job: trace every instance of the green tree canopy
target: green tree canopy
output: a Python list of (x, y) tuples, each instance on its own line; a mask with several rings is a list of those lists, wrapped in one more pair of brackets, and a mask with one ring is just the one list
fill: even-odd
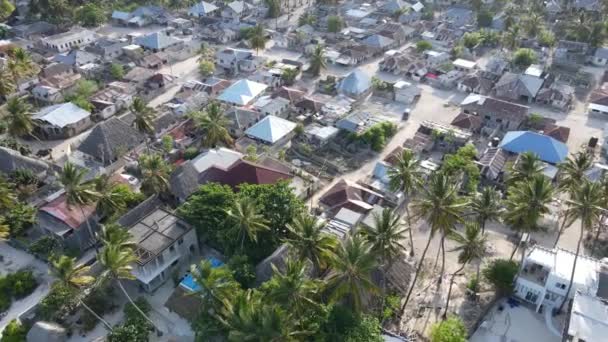
[(327, 28), (328, 32), (332, 33), (336, 33), (340, 31), (341, 30), (343, 25), (343, 21), (341, 17), (337, 16), (329, 16), (327, 19)]
[(463, 322), (457, 317), (453, 316), (445, 320), (434, 324), (431, 328), (431, 342), (467, 342), (467, 332)]

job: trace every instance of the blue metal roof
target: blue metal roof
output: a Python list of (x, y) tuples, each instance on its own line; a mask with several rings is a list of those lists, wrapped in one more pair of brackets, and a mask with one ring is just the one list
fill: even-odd
[(513, 131), (507, 133), (501, 142), (500, 147), (505, 150), (510, 152), (517, 153), (531, 152), (537, 155), (542, 160), (549, 163), (556, 164), (562, 162), (568, 156), (568, 147), (563, 143), (551, 137), (534, 132), (526, 131)]

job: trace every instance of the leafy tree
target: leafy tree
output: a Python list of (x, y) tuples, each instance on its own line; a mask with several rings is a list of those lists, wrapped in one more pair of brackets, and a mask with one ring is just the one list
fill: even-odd
[(428, 50), (432, 49), (432, 45), (430, 42), (423, 40), (416, 42), (416, 48), (417, 52), (421, 53), (427, 50)]
[(313, 75), (314, 76), (319, 76), (322, 70), (326, 68), (327, 67), (325, 58), (324, 53), (324, 47), (321, 45), (317, 44), (310, 59), (310, 69), (309, 69)]
[(203, 77), (212, 76), (215, 71), (215, 64), (214, 62), (209, 60), (201, 59), (199, 62), (199, 71)]
[(108, 342), (145, 342), (149, 341), (149, 332), (153, 325), (142, 317), (141, 313), (148, 314), (151, 309), (150, 305), (144, 298), (140, 297), (133, 303), (127, 303), (124, 308), (125, 323), (122, 325), (115, 328), (108, 336)]
[(528, 48), (519, 48), (514, 54), (513, 61), (512, 59), (513, 64), (523, 69), (537, 62), (537, 57), (534, 51)]
[(485, 29), (481, 29), (479, 33), (481, 37), (481, 43), (486, 46), (490, 46), (493, 47), (497, 46), (500, 42), (500, 36), (498, 32), (493, 30)]
[(537, 37), (539, 44), (544, 47), (551, 47), (555, 46), (556, 42), (555, 34), (551, 31), (546, 29), (541, 29)]
[(284, 69), (281, 75), (281, 79), (285, 85), (290, 86), (294, 84), (295, 80), (299, 74), (299, 70), (296, 68), (292, 68), (290, 69)]
[(238, 199), (227, 213), (229, 222), (231, 223), (234, 236), (240, 241), (240, 247), (242, 253), (246, 237), (252, 242), (257, 242), (257, 233), (269, 229), (267, 222), (256, 206), (255, 202), (245, 197)]
[(489, 10), (485, 9), (483, 9), (477, 13), (477, 23), (479, 27), (489, 27), (492, 25), (493, 19), (493, 15)]
[(431, 336), (431, 342), (467, 342), (467, 332), (464, 324), (461, 319), (455, 316), (453, 316), (448, 319), (434, 324), (431, 328), (430, 338)]
[(121, 80), (124, 77), (125, 73), (124, 68), (121, 64), (113, 63), (112, 63), (110, 67), (110, 74), (113, 78), (117, 80)]
[(260, 49), (264, 50), (266, 46), (267, 40), (268, 40), (264, 26), (257, 24), (252, 30), (250, 34), (249, 40), (252, 48), (255, 49), (258, 54)]
[(12, 319), (5, 328), (0, 337), (0, 342), (22, 342), (26, 341), (27, 328), (17, 319)]
[(256, 277), (255, 270), (255, 266), (249, 261), (249, 257), (244, 254), (237, 254), (232, 256), (229, 260), (227, 264), (228, 268), (232, 271), (234, 278), (243, 288), (251, 288), (254, 284)]
[(285, 240), (289, 245), (298, 259), (303, 260), (307, 259), (312, 262), (315, 272), (320, 273), (328, 267), (328, 260), (333, 250), (337, 244), (337, 240), (335, 236), (324, 231), (324, 223), (318, 221), (317, 218), (306, 213), (302, 213), (301, 215), (295, 218), (292, 223), (286, 225), (288, 232), (288, 238)]
[(449, 154), (445, 155), (441, 170), (449, 176), (452, 177), (464, 176), (465, 183), (464, 187), (468, 193), (474, 193), (481, 178), (479, 169), (475, 163), (475, 159), (477, 152), (476, 147), (470, 143), (457, 150), (455, 154)]
[(233, 140), (228, 131), (227, 127), (231, 125), (231, 121), (225, 117), (220, 104), (216, 102), (211, 102), (204, 112), (195, 112), (190, 115), (195, 121), (197, 126), (202, 132), (205, 138), (201, 140), (201, 144), (205, 147), (215, 147), (220, 143), (230, 147), (233, 143)]
[(327, 28), (328, 32), (332, 33), (336, 33), (338, 32), (342, 29), (343, 25), (343, 21), (341, 17), (337, 16), (333, 15), (335, 16), (329, 16), (327, 19)]
[(518, 272), (519, 268), (518, 264), (512, 260), (502, 259), (494, 259), (482, 272), (482, 273), (486, 280), (493, 285), (498, 294), (503, 295), (507, 295), (511, 293), (513, 289), (514, 280)]
[(31, 111), (31, 106), (26, 103), (22, 98), (14, 97), (8, 100), (4, 119), (8, 124), (7, 130), (10, 135), (15, 138), (22, 136), (30, 136), (33, 132), (36, 125), (33, 119)]
[(377, 318), (367, 315), (362, 315), (353, 329), (349, 331), (344, 340), (346, 342), (381, 342), (385, 340), (382, 336), (382, 326), (380, 322)]
[(62, 281), (58, 281), (52, 284), (49, 294), (41, 300), (38, 309), (38, 313), (44, 320), (53, 320), (63, 308), (70, 306), (78, 292), (73, 288), (64, 284)]
[(39, 68), (38, 67), (31, 57), (30, 53), (26, 49), (19, 47), (13, 47), (8, 50), (8, 57), (9, 55), (8, 65), (7, 65), (13, 76), (15, 81), (22, 77), (27, 76), (33, 75), (37, 73)]
[(15, 8), (15, 6), (8, 0), (1, 0), (0, 3), (0, 21), (4, 21), (7, 20), (10, 15), (14, 12)]
[[(147, 136), (151, 136), (155, 130), (153, 124), (154, 119), (156, 115), (155, 111), (150, 107), (148, 107), (142, 99), (138, 97), (135, 97), (131, 106), (130, 107), (131, 112), (136, 116), (133, 122), (134, 127), (141, 133)], [(148, 139), (146, 139), (146, 145), (148, 153), (150, 153), (150, 151)]]
[(369, 128), (361, 134), (357, 135), (357, 138), (370, 146), (374, 151), (379, 152), (384, 148), (387, 142), (388, 138), (392, 137), (397, 131), (397, 126), (391, 122), (386, 121), (375, 124)]
[(77, 19), (83, 26), (88, 27), (96, 27), (104, 23), (105, 23), (107, 17), (102, 7), (97, 4), (93, 2), (90, 2), (85, 4), (78, 10), (77, 15)]
[(471, 49), (475, 47), (481, 43), (482, 39), (481, 34), (478, 32), (468, 32), (463, 35), (463, 36), (462, 40), (463, 44), (466, 48)]
[(141, 170), (143, 179), (142, 181), (141, 188), (142, 192), (147, 195), (158, 194), (164, 193), (169, 190), (169, 176), (171, 172), (171, 167), (166, 162), (160, 154), (142, 154), (139, 159), (139, 166)]
[(523, 27), (527, 34), (531, 37), (536, 37), (538, 33), (542, 30), (542, 26), (544, 21), (541, 15), (535, 13), (531, 13), (524, 18), (523, 23)]

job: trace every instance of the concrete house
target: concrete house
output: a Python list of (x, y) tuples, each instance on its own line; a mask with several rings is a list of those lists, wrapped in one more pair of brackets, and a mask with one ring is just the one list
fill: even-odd
[(278, 117), (272, 115), (268, 115), (251, 127), (246, 130), (245, 134), (252, 139), (269, 145), (282, 146), (286, 144), (291, 140), (292, 134), (297, 125), (297, 124), (288, 120)]
[(144, 143), (145, 137), (131, 125), (115, 117), (98, 124), (93, 128), (88, 136), (78, 145), (77, 150), (83, 153), (90, 159), (98, 162), (105, 166), (109, 166), (123, 156)]
[(60, 52), (66, 52), (71, 50), (74, 48), (83, 47), (93, 43), (96, 39), (96, 34), (92, 31), (86, 29), (74, 27), (70, 31), (46, 37), (41, 39), (40, 42), (44, 48)]
[(91, 117), (91, 113), (81, 108), (70, 102), (54, 105), (42, 108), (41, 110), (33, 115), (33, 119), (37, 122), (36, 132), (41, 138), (50, 140), (65, 139), (76, 135), (88, 129), (92, 124)]
[(207, 1), (202, 1), (195, 4), (189, 8), (188, 13), (189, 16), (197, 18), (206, 17), (217, 16), (220, 12), (218, 7), (212, 3), (206, 2)]
[(589, 46), (587, 43), (564, 40), (560, 40), (557, 45), (554, 51), (553, 60), (553, 64), (566, 67), (574, 67), (582, 65), (587, 61), (587, 56), (589, 52)]
[(64, 98), (61, 90), (54, 87), (39, 84), (32, 89), (32, 95), (34, 99), (43, 103), (49, 104), (53, 104), (63, 102)]
[(216, 53), (216, 64), (227, 72), (236, 73), (240, 71), (245, 72), (251, 72), (256, 70), (262, 63), (263, 59), (256, 57), (253, 51), (249, 50), (230, 48), (226, 48)]
[(249, 4), (243, 1), (233, 1), (225, 5), (221, 12), (221, 16), (226, 19), (233, 20), (231, 21), (237, 22), (253, 13), (253, 7)]
[(596, 49), (592, 57), (591, 61), (594, 65), (602, 67), (607, 65), (608, 63), (608, 48), (606, 47), (601, 47)]
[(64, 64), (74, 67), (79, 67), (87, 64), (99, 62), (100, 57), (97, 55), (83, 50), (75, 49), (68, 52), (59, 54), (54, 57), (52, 61)]
[(183, 44), (182, 40), (175, 38), (169, 35), (168, 31), (157, 31), (135, 38), (134, 43), (148, 50), (155, 52), (163, 51), (167, 48)]
[(98, 40), (86, 48), (86, 51), (90, 52), (99, 56), (106, 61), (110, 61), (116, 58), (121, 56), (124, 52), (123, 47), (128, 46), (128, 42), (125, 40), (112, 40), (107, 38), (103, 38)]
[(601, 88), (593, 91), (590, 96), (588, 108), (589, 113), (596, 113), (608, 115), (608, 90)]
[(360, 99), (365, 97), (370, 94), (372, 90), (372, 86), (371, 77), (364, 72), (360, 69), (356, 69), (339, 82), (337, 89), (338, 93), (348, 96), (355, 99)]
[(529, 107), (502, 100), (497, 99), (476, 94), (470, 94), (461, 102), (460, 106), (464, 113), (476, 115), (483, 119), (485, 127), (502, 129), (507, 131), (516, 129), (525, 121), (528, 116)]
[(251, 81), (246, 79), (243, 79), (236, 82), (222, 92), (217, 98), (219, 101), (233, 105), (242, 106), (246, 106), (254, 103), (259, 98), (262, 96), (268, 87), (264, 84)]
[(544, 82), (544, 79), (536, 76), (525, 74), (518, 74), (507, 72), (497, 82), (494, 89), (497, 97), (520, 101), (525, 101), (530, 103), (534, 101)]

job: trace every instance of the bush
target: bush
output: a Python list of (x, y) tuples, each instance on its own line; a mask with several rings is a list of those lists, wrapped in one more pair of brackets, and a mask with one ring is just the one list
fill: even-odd
[(29, 247), (29, 251), (34, 254), (40, 257), (47, 259), (58, 251), (60, 247), (60, 243), (57, 240), (50, 236), (44, 236), (31, 244)]
[(241, 284), (242, 288), (248, 288), (252, 287), (254, 283), (256, 278), (254, 265), (250, 263), (249, 258), (245, 255), (235, 255), (230, 258), (227, 264), (228, 268), (233, 272), (233, 276), (236, 281)]
[(41, 319), (46, 320), (50, 320), (54, 319), (57, 315), (63, 308), (71, 305), (74, 297), (74, 290), (66, 286), (60, 282), (56, 282), (52, 285), (51, 290), (47, 296), (43, 298), (38, 307), (38, 312), (37, 312)]
[(474, 276), (468, 281), (467, 285), (467, 289), (473, 292), (477, 292), (479, 285), (479, 281), (477, 277), (478, 276)]
[(418, 41), (416, 44), (416, 50), (420, 53), (424, 52), (424, 51), (432, 49), (432, 45), (430, 42), (422, 40), (423, 41)]
[(383, 149), (386, 143), (387, 139), (391, 137), (396, 133), (397, 129), (396, 125), (390, 122), (382, 122), (372, 126), (362, 134), (357, 135), (357, 138), (370, 146), (374, 151), (379, 152)]
[(111, 75), (114, 79), (119, 80), (123, 78), (125, 73), (124, 68), (121, 64), (112, 63), (110, 67), (110, 73)]
[(514, 65), (515, 65), (521, 68), (526, 68), (532, 64), (536, 63), (537, 59), (536, 53), (532, 50), (528, 48), (519, 48), (515, 53), (512, 61)]
[[(127, 303), (124, 308), (125, 320), (124, 324), (114, 328), (112, 332), (108, 337), (108, 342), (147, 342), (149, 333), (152, 328), (151, 324), (143, 317), (131, 303)], [(150, 304), (142, 297), (141, 297), (134, 301), (136, 305), (147, 315), (151, 309)]]
[(504, 259), (496, 259), (487, 267), (483, 271), (483, 276), (492, 284), (499, 295), (508, 295), (512, 292), (513, 288), (514, 279), (517, 274), (519, 267), (515, 261)]
[(183, 155), (183, 158), (187, 160), (189, 160), (193, 159), (197, 156), (199, 152), (197, 148), (195, 147), (189, 147), (184, 151)]
[(0, 339), (0, 342), (25, 342), (26, 340), (27, 328), (20, 323), (17, 319), (12, 319), (9, 323), (4, 330)]
[(431, 328), (431, 342), (466, 342), (466, 336), (467, 334), (466, 329), (462, 321), (458, 317), (452, 316), (446, 320), (435, 324)]
[(343, 24), (342, 18), (338, 16), (329, 16), (327, 19), (327, 26), (328, 32), (335, 33), (339, 32), (342, 28)]
[(395, 317), (399, 313), (400, 307), (401, 297), (397, 295), (388, 295), (387, 297), (386, 295), (382, 316), (383, 320), (391, 319)]
[(33, 274), (31, 270), (21, 270), (15, 273), (11, 274), (10, 273), (7, 277), (11, 283), (11, 292), (14, 297), (18, 299), (27, 296), (33, 292), (38, 285), (38, 283)]

